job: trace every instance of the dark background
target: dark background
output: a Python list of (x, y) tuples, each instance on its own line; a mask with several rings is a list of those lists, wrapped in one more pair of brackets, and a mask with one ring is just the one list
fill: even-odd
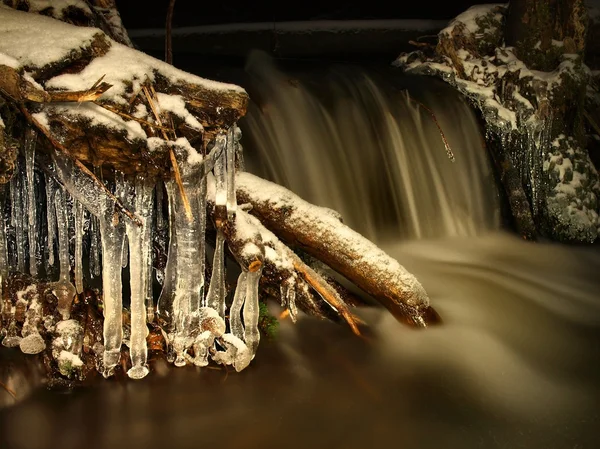
[[(352, 3), (347, 0), (323, 0), (264, 2), (252, 2), (245, 0), (210, 1), (180, 0), (175, 3), (173, 23), (175, 27), (246, 22), (292, 21), (319, 20), (384, 19), (450, 19), (474, 4), (485, 4), (491, 1), (451, 1), (436, 5), (415, 0), (409, 2), (395, 1), (364, 1), (357, 3)], [(126, 27), (130, 29), (139, 28), (157, 28), (164, 27), (168, 0), (148, 0), (144, 1), (124, 0), (117, 0), (117, 4)]]

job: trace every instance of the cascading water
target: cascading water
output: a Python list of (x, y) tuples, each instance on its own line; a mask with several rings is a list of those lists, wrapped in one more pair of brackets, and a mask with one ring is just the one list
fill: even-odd
[(367, 70), (356, 66), (337, 67), (324, 73), (312, 72), (308, 78), (299, 73), (298, 80), (282, 73), (266, 55), (254, 52), (246, 66), (251, 79), (249, 89), (255, 101), (241, 125), (251, 156), (248, 169), (289, 188), (310, 202), (337, 210), (347, 224), (376, 242), (386, 235), (405, 239), (475, 235), (498, 227), (499, 221), (496, 193), (482, 138), (475, 116), (467, 105), (447, 87), (430, 82), (426, 88), (404, 90), (398, 81), (399, 73)]

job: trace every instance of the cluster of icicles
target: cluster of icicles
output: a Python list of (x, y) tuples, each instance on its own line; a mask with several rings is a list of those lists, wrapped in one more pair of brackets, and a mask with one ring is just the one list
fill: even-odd
[[(25, 167), (20, 166), (4, 193), (10, 204), (10, 218), (0, 228), (0, 273), (5, 280), (9, 270), (26, 272), (27, 263), (31, 276), (40, 276), (40, 269), (50, 273), (55, 263), (54, 246), (58, 248), (59, 278), (52, 286), (63, 321), (56, 323), (44, 322), (39, 299), (29, 300), (25, 324), (18, 336), (14, 319), (15, 309), (0, 311), (5, 316), (12, 314), (12, 322), (4, 332), (3, 345), (20, 346), (24, 352), (35, 353), (46, 349), (38, 330), (41, 324), (54, 331), (53, 354), (60, 365), (64, 360), (72, 367), (78, 365), (83, 331), (76, 321), (68, 318), (74, 294), (83, 292), (83, 241), (85, 233), (89, 234), (89, 277), (102, 279), (104, 323), (102, 344), (98, 342), (93, 348), (101, 362), (99, 368), (105, 377), (109, 377), (120, 360), (122, 343), (128, 344), (131, 358), (129, 377), (137, 379), (147, 376), (147, 323), (155, 320), (152, 287), (152, 238), (161, 230), (170, 229), (168, 257), (165, 270), (156, 274), (157, 281), (163, 285), (156, 309), (161, 319), (169, 346), (169, 357), (178, 367), (189, 363), (199, 366), (207, 366), (209, 358), (218, 363), (231, 365), (238, 371), (244, 369), (254, 357), (259, 343), (258, 321), (259, 317), (258, 288), (261, 271), (244, 271), (240, 274), (230, 311), (228, 333), (225, 318), (224, 233), (218, 228), (210, 285), (205, 293), (205, 239), (208, 177), (214, 184), (214, 206), (223, 208), (231, 219), (236, 209), (235, 185), (235, 167), (243, 165), (239, 129), (233, 125), (228, 132), (218, 135), (206, 157), (186, 154), (191, 148), (177, 148), (181, 178), (189, 203), (188, 209), (174, 180), (165, 183), (169, 206), (168, 223), (162, 212), (162, 185), (138, 175), (132, 180), (118, 173), (110, 187), (126, 208), (139, 218), (139, 224), (117, 212), (115, 203), (92, 178), (84, 174), (67, 158), (54, 156), (50, 174), (39, 170), (39, 180), (34, 180), (35, 132), (28, 129), (23, 147)], [(130, 276), (130, 310), (131, 316), (129, 341), (124, 340), (122, 268), (128, 264)], [(74, 223), (74, 251), (69, 252), (69, 222)], [(38, 235), (41, 214), (47, 222), (47, 237)], [(71, 260), (73, 260), (75, 285), (70, 282)], [(16, 296), (28, 298), (24, 291)]]

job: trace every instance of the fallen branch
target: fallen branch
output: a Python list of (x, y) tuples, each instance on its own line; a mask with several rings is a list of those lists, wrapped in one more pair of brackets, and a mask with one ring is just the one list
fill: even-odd
[(433, 111), (422, 103), (415, 99), (411, 97), (407, 90), (406, 95), (409, 100), (415, 103), (429, 113), (439, 131), (442, 141), (443, 142), (448, 156), (451, 161), (455, 163), (455, 157), (453, 152), (440, 125)]
[(429, 299), (423, 287), (412, 274), (368, 240), (341, 223), (329, 214), (322, 213), (323, 209), (309, 204), (284, 188), (247, 173), (238, 173), (236, 180), (238, 201), (252, 204), (251, 214), (255, 216), (267, 227), (290, 244), (298, 246), (306, 252), (322, 261), (354, 283), (386, 307), (395, 315), (418, 327), (425, 327), (440, 319), (429, 305)]

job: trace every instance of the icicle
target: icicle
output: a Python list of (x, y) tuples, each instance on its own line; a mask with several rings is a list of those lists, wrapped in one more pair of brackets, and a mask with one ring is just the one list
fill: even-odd
[(37, 243), (37, 204), (35, 198), (34, 166), (35, 150), (37, 135), (36, 131), (32, 128), (27, 128), (25, 134), (24, 148), (26, 168), (27, 188), (28, 199), (27, 204), (29, 255), (29, 262), (30, 274), (35, 277), (37, 274), (37, 259), (36, 255)]
[(226, 184), (227, 192), (226, 205), (228, 218), (231, 219), (235, 214), (237, 206), (235, 186), (235, 149), (234, 126), (230, 126), (227, 136), (226, 153), (226, 173), (227, 177)]
[(122, 268), (126, 268), (129, 262), (129, 242), (127, 237), (126, 235), (123, 241), (123, 251), (121, 264)]
[[(215, 200), (216, 207), (226, 207), (227, 201), (227, 151), (222, 151), (217, 158), (213, 169), (216, 183), (215, 186), (216, 191)], [(215, 145), (220, 147), (221, 146), (226, 145), (225, 136), (221, 135), (216, 137)]]
[(58, 232), (58, 248), (60, 272), (59, 281), (53, 285), (53, 292), (58, 300), (57, 310), (61, 313), (63, 320), (69, 320), (72, 301), (76, 293), (75, 287), (70, 281), (69, 235), (68, 234), (68, 216), (66, 194), (63, 189), (58, 189), (55, 193), (55, 204), (56, 220)]
[(230, 328), (233, 335), (241, 339), (244, 339), (244, 327), (243, 327), (241, 314), (246, 295), (248, 274), (246, 271), (242, 271), (239, 275), (233, 300), (230, 310)]
[(82, 247), (84, 231), (84, 210), (83, 206), (79, 201), (75, 200), (74, 205), (75, 203), (75, 286), (78, 294), (83, 292), (83, 245)]
[(290, 277), (280, 285), (281, 302), (281, 306), (283, 307), (287, 306), (291, 320), (296, 323), (298, 310), (296, 304), (296, 281), (294, 277)]
[[(122, 318), (122, 266), (123, 240), (125, 233), (125, 227), (120, 216), (115, 210), (114, 202), (110, 198), (106, 198), (101, 204), (100, 223), (102, 251), (103, 262), (102, 267), (104, 322), (103, 332), (104, 346), (103, 363), (104, 367), (103, 376), (108, 377), (112, 375), (114, 367), (118, 364), (123, 337)], [(116, 186), (115, 193), (116, 197), (122, 197), (124, 187), (121, 176), (116, 176)]]
[(225, 242), (223, 230), (218, 228), (215, 249), (213, 260), (211, 280), (207, 294), (206, 302), (207, 306), (218, 312), (220, 317), (225, 318), (225, 296), (224, 285), (225, 279), (224, 256), (224, 242)]
[(47, 228), (48, 238), (47, 243), (48, 257), (47, 262), (49, 267), (54, 266), (54, 243), (56, 232), (56, 217), (54, 205), (54, 196), (56, 188), (55, 183), (49, 174), (46, 177), (46, 190)]
[[(8, 273), (9, 267), (7, 249), (6, 229), (6, 225), (4, 215), (5, 202), (6, 194), (6, 185), (0, 185), (0, 280), (5, 279)], [(0, 315), (2, 312), (2, 284), (0, 281)]]
[(169, 189), (174, 189), (174, 184), (168, 183), (165, 187), (167, 188), (168, 198), (169, 237), (169, 246), (166, 265), (164, 271), (163, 286), (158, 301), (158, 314), (166, 322), (171, 323), (173, 318), (173, 302), (177, 270), (177, 247), (176, 240), (177, 236), (175, 230), (175, 216), (176, 212), (175, 203), (175, 191), (169, 193)]
[(199, 235), (198, 262), (198, 272), (200, 287), (200, 305), (203, 306), (205, 302), (205, 289), (206, 281), (205, 277), (206, 263), (206, 236), (205, 238), (206, 228), (207, 214), (206, 210), (207, 206), (207, 174), (205, 170), (200, 181), (198, 197), (198, 224), (199, 228), (198, 231)]
[(256, 353), (260, 339), (260, 335), (258, 327), (259, 315), (259, 304), (258, 289), (262, 270), (259, 270), (254, 272), (249, 272), (247, 278), (247, 288), (243, 311), (244, 325), (244, 340), (250, 351), (253, 358)]
[(98, 218), (93, 215), (90, 218), (90, 254), (89, 258), (90, 262), (90, 274), (92, 278), (98, 278), (101, 274), (101, 248), (100, 227)]
[(131, 321), (130, 354), (132, 366), (127, 373), (130, 378), (140, 379), (146, 376), (149, 371), (147, 365), (147, 346), (146, 339), (148, 334), (146, 305), (152, 294), (148, 280), (151, 274), (151, 250), (150, 229), (152, 213), (152, 200), (153, 184), (139, 176), (135, 182), (135, 199), (125, 202), (142, 221), (142, 227), (127, 221), (126, 226), (129, 248), (131, 304)]
[(22, 194), (21, 176), (19, 174), (18, 165), (15, 168), (15, 173), (11, 181), (11, 222), (15, 232), (17, 265), (16, 267), (18, 272), (25, 272), (25, 248), (24, 221), (25, 213)]
[(237, 167), (239, 171), (245, 171), (245, 165), (243, 152), (243, 148), (241, 144), (242, 133), (240, 129), (236, 124), (234, 127), (235, 154), (236, 156)]
[(169, 198), (169, 213), (171, 222), (171, 240), (168, 257), (164, 288), (159, 301), (160, 311), (170, 318), (171, 339), (176, 355), (175, 365), (184, 366), (186, 362), (185, 352), (193, 343), (194, 339), (190, 337), (193, 330), (197, 328), (199, 321), (199, 309), (201, 304), (204, 284), (202, 274), (204, 256), (199, 254), (201, 247), (200, 240), (204, 238), (204, 232), (200, 226), (205, 209), (199, 210), (202, 203), (199, 197), (203, 189), (197, 185), (198, 180), (202, 174), (203, 166), (200, 164), (190, 165), (183, 162), (180, 167), (181, 177), (191, 208), (193, 220), (189, 221), (184, 212), (184, 208), (180, 192), (174, 180), (167, 182), (167, 191)]

